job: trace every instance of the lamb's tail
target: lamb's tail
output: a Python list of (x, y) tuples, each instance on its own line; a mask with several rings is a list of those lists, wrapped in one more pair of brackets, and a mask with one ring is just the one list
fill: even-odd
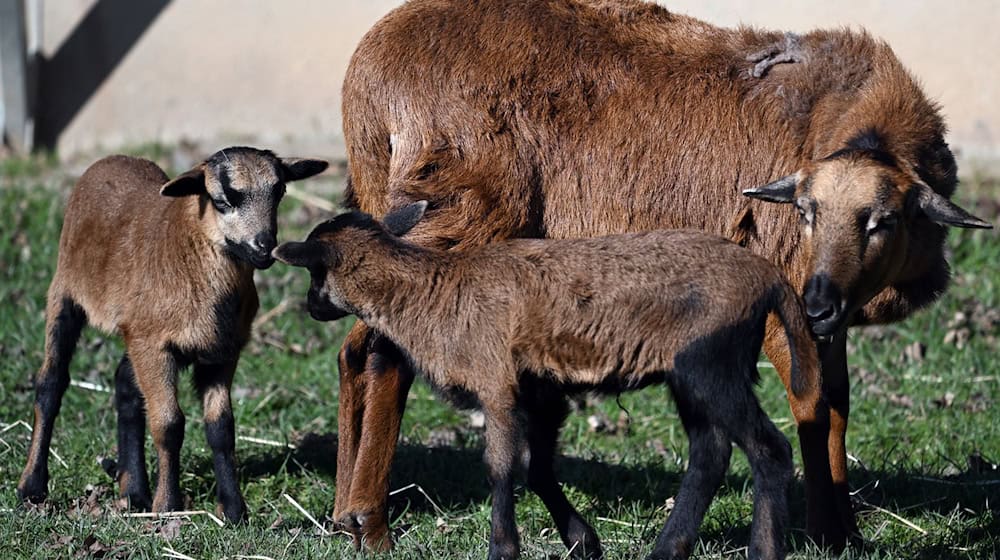
[(778, 295), (778, 299), (774, 309), (783, 327), (788, 342), (791, 365), (790, 378), (790, 387), (793, 394), (800, 398), (821, 393), (822, 381), (817, 347), (812, 335), (801, 299), (789, 283), (782, 282)]

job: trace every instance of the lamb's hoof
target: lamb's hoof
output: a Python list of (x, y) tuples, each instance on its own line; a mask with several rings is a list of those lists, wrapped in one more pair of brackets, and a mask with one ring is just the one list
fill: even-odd
[(121, 493), (122, 498), (127, 505), (129, 510), (143, 512), (150, 511), (152, 504), (152, 500), (148, 491), (144, 492), (137, 490), (128, 490)]
[(20, 501), (24, 503), (37, 504), (43, 503), (47, 498), (47, 481), (39, 477), (30, 477), (19, 484), (16, 490), (17, 495)]
[(218, 503), (216, 507), (216, 514), (221, 517), (225, 518), (227, 522), (239, 524), (247, 521), (247, 510), (245, 502), (241, 497), (230, 501), (229, 503)]
[(755, 78), (763, 78), (771, 68), (781, 63), (795, 63), (805, 61), (805, 52), (802, 46), (800, 36), (793, 33), (786, 33), (783, 42), (777, 43), (747, 56), (746, 60), (755, 64), (750, 69), (750, 75)]

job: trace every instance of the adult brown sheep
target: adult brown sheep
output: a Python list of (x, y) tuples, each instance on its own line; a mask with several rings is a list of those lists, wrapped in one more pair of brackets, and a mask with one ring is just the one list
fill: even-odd
[[(794, 394), (789, 396), (799, 427), (806, 476), (807, 526), (812, 538), (839, 548), (857, 531), (848, 493), (845, 441), (849, 404), (845, 333), (850, 325), (897, 321), (938, 298), (950, 275), (943, 251), (946, 226), (990, 227), (948, 201), (957, 184), (955, 161), (944, 139), (945, 127), (938, 110), (886, 45), (863, 32), (817, 30), (801, 36), (746, 28), (724, 29), (635, 0), (414, 0), (390, 13), (364, 37), (354, 55), (344, 83), (343, 114), (351, 180), (347, 203), (376, 216), (416, 200), (429, 200), (429, 212), (408, 238), (435, 247), (465, 247), (511, 237), (567, 238), (663, 228), (696, 228), (728, 237), (777, 264), (803, 293), (814, 332), (817, 336), (832, 427), (821, 434), (799, 414)], [(341, 351), (337, 494), (334, 517), (374, 548), (389, 548), (386, 509), (388, 474), (412, 372), (391, 344), (358, 322)], [(789, 380), (789, 350), (776, 325), (770, 325), (764, 348), (787, 387)]]

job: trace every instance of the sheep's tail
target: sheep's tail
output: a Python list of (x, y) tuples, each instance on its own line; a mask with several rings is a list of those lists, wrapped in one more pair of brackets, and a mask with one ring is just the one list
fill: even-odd
[(801, 298), (788, 282), (781, 282), (775, 309), (787, 339), (791, 366), (790, 377), (790, 389), (796, 397), (818, 396), (821, 392), (822, 382), (820, 366), (816, 343), (812, 336)]

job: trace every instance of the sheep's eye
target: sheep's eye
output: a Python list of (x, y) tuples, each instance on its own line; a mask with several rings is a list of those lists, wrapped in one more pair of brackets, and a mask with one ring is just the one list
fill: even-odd
[(880, 232), (888, 232), (894, 229), (898, 222), (898, 217), (894, 212), (877, 217), (874, 216), (869, 219), (867, 226), (867, 233), (870, 235)]

